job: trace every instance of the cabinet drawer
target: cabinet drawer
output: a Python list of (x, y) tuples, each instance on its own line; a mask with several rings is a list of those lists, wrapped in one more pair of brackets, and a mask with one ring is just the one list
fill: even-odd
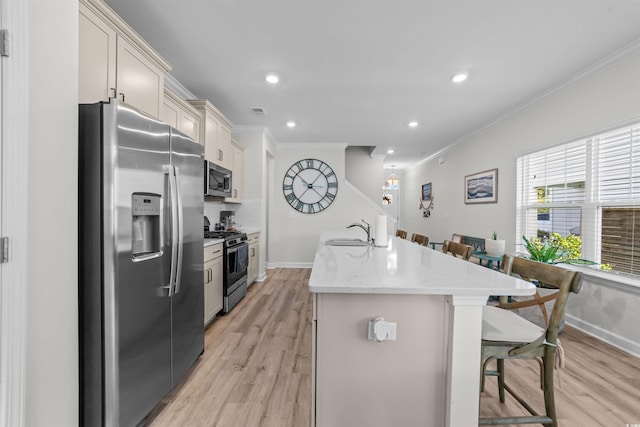
[(254, 233), (247, 235), (247, 242), (250, 244), (259, 240), (260, 234), (259, 232), (255, 233)]
[(223, 253), (223, 245), (222, 243), (218, 243), (204, 248), (204, 262), (207, 262), (213, 260), (213, 259), (221, 257)]

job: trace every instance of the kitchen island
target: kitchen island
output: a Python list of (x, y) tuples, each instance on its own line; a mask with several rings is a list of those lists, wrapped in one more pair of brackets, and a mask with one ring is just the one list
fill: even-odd
[[(388, 247), (325, 245), (326, 240), (355, 236), (344, 231), (326, 232), (321, 234), (308, 286), (314, 297), (312, 331), (313, 361), (311, 426), (316, 427), (332, 427), (445, 426), (468, 427), (476, 425), (478, 418), (482, 309), (490, 295), (533, 295), (535, 288), (529, 283), (396, 237), (389, 237)], [(375, 319), (384, 319), (383, 335), (372, 333)]]

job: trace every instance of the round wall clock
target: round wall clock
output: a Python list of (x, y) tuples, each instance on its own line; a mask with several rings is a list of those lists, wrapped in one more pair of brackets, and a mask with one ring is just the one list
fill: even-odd
[(292, 207), (300, 212), (311, 214), (320, 212), (327, 208), (334, 200), (336, 196), (338, 188), (337, 178), (331, 167), (322, 161), (315, 159), (303, 159), (293, 164), (285, 174), (283, 181), (283, 192), (286, 200)]

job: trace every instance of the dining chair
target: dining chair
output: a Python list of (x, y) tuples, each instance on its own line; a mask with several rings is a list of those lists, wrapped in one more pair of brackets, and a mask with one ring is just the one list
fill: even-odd
[(406, 239), (407, 237), (407, 232), (403, 230), (399, 229), (396, 232), (396, 236), (402, 238), (402, 239)]
[[(483, 306), (481, 354), (481, 392), (484, 388), (485, 375), (497, 376), (500, 402), (505, 403), (505, 390), (515, 398), (531, 415), (527, 416), (492, 417), (480, 417), (478, 425), (485, 425), (537, 423), (554, 427), (558, 426), (554, 396), (554, 364), (558, 339), (559, 328), (563, 319), (568, 297), (571, 292), (578, 293), (582, 282), (582, 273), (568, 270), (558, 266), (509, 255), (505, 255), (503, 261), (505, 272), (544, 287), (558, 289), (554, 305), (546, 328), (540, 327), (509, 310), (493, 306)], [(536, 359), (541, 362), (540, 381), (544, 396), (545, 411), (542, 416), (526, 401), (505, 383), (505, 359)], [(497, 371), (487, 371), (487, 364), (495, 358), (497, 366)]]
[(446, 254), (450, 254), (456, 257), (461, 258), (468, 261), (471, 254), (472, 247), (468, 245), (447, 240), (443, 241), (443, 252)]
[[(462, 242), (463, 236), (459, 234), (456, 234), (454, 233), (449, 241), (460, 243)], [(431, 245), (434, 250), (436, 245), (441, 246), (445, 245), (444, 244), (444, 242), (430, 242)]]
[(423, 246), (428, 246), (429, 240), (428, 236), (423, 235), (415, 233), (413, 233), (411, 238), (411, 242), (414, 242), (419, 244)]
[[(542, 317), (541, 322), (538, 316), (533, 320), (533, 315), (528, 315), (522, 316), (535, 323), (540, 323), (538, 326), (543, 326), (545, 327), (549, 325), (549, 313), (547, 305), (558, 298), (560, 289), (555, 287), (549, 287), (535, 279), (530, 279), (536, 286), (536, 293), (529, 297), (515, 297), (501, 296), (497, 306), (506, 310), (512, 310), (517, 313), (526, 312), (526, 308), (538, 306)], [(513, 261), (518, 257), (510, 256), (504, 256), (501, 267), (501, 271), (506, 274), (510, 274), (516, 276), (518, 273), (513, 272)]]

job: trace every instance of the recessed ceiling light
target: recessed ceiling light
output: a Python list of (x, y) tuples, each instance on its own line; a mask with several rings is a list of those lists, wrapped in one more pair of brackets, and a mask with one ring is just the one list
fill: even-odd
[(408, 123), (409, 128), (410, 127), (414, 127), (418, 126), (418, 122), (416, 121), (412, 121)]
[(388, 149), (387, 152), (387, 154), (393, 154), (394, 152), (394, 150), (392, 149)]
[(451, 78), (451, 81), (455, 83), (459, 83), (463, 82), (468, 78), (468, 74), (464, 73), (460, 73), (455, 75)]
[(292, 121), (290, 121), (286, 123), (286, 126), (290, 128), (292, 128), (296, 126), (296, 123)]
[(265, 79), (268, 83), (275, 84), (279, 82), (279, 76), (275, 74), (272, 73), (267, 75)]

